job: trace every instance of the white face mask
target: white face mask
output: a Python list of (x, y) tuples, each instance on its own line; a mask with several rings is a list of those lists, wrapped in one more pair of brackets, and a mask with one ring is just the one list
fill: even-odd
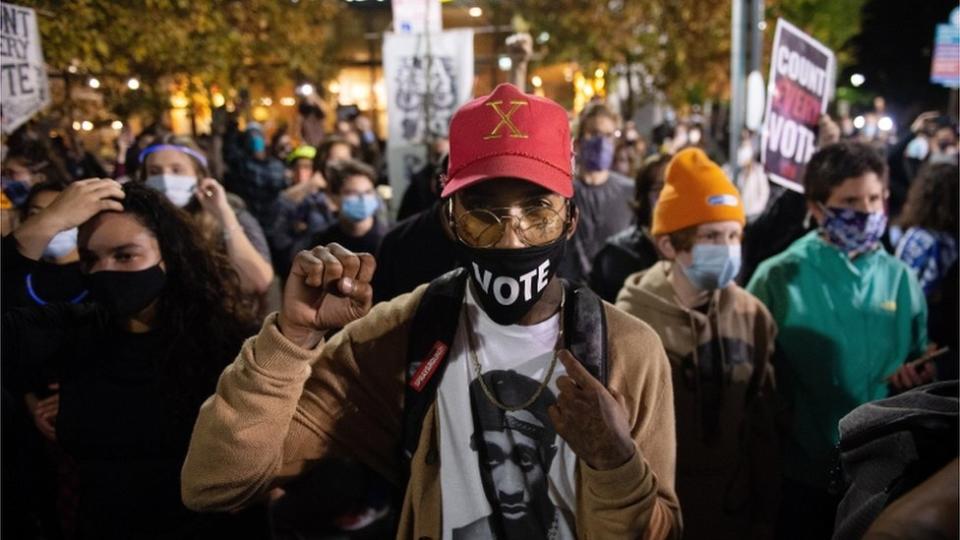
[(67, 255), (76, 249), (77, 245), (78, 232), (78, 228), (74, 228), (62, 231), (53, 236), (43, 252), (43, 258), (48, 259), (56, 259)]
[(188, 204), (196, 189), (197, 178), (194, 176), (169, 174), (162, 174), (158, 175), (150, 175), (147, 179), (145, 185), (162, 193), (177, 207), (182, 208)]

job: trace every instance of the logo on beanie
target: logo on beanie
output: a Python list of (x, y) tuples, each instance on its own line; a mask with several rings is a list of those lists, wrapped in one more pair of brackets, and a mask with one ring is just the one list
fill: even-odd
[(528, 105), (528, 102), (517, 100), (510, 101), (510, 109), (505, 113), (499, 108), (503, 101), (486, 102), (486, 105), (492, 108), (499, 118), (499, 122), (488, 135), (484, 136), (484, 140), (497, 139), (503, 137), (499, 130), (504, 126), (510, 129), (510, 138), (528, 138), (528, 135), (519, 130), (512, 120), (512, 115), (522, 106)]
[(707, 197), (707, 204), (711, 206), (729, 206), (734, 207), (738, 206), (739, 202), (737, 197), (733, 195), (727, 194), (723, 194), (719, 195), (715, 195)]

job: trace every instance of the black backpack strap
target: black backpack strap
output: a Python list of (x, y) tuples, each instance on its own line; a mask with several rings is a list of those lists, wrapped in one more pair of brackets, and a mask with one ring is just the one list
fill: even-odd
[(566, 290), (565, 327), (564, 331), (566, 346), (590, 374), (606, 386), (608, 381), (607, 354), (607, 334), (605, 314), (602, 299), (587, 287), (574, 285), (564, 280)]
[(404, 484), (409, 474), (410, 462), (417, 448), (426, 412), (435, 400), (437, 390), (445, 370), (447, 354), (452, 346), (459, 320), (468, 274), (461, 268), (457, 268), (435, 279), (429, 284), (418, 306), (409, 332), (402, 425), (401, 463), (403, 464)]

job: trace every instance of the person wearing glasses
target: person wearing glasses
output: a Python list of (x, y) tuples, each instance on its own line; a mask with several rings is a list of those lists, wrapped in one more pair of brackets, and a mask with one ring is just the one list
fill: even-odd
[[(184, 503), (196, 510), (240, 509), (331, 457), (349, 457), (364, 464), (394, 484), (401, 496), (396, 538), (680, 538), (680, 514), (673, 488), (675, 439), (669, 364), (659, 339), (648, 325), (602, 302), (593, 293), (556, 277), (557, 265), (578, 223), (574, 204), (568, 119), (563, 107), (505, 84), (463, 106), (451, 119), (449, 168), (441, 196), (451, 236), (465, 266), (371, 309), (375, 258), (332, 244), (299, 253), (287, 281), (282, 312), (269, 316), (258, 336), (247, 341), (235, 362), (222, 373), (217, 393), (202, 406), (182, 473)], [(333, 483), (318, 483), (334, 493), (345, 489)]]
[(651, 232), (664, 259), (647, 270), (630, 275), (617, 298), (616, 306), (650, 324), (663, 340), (672, 369), (678, 443), (677, 490), (685, 520), (685, 539), (772, 538), (776, 518), (779, 475), (774, 422), (775, 394), (772, 359), (776, 329), (773, 318), (761, 302), (734, 282), (741, 264), (740, 251), (745, 215), (740, 193), (723, 172), (701, 149), (683, 149), (666, 166), (664, 187), (654, 209)]

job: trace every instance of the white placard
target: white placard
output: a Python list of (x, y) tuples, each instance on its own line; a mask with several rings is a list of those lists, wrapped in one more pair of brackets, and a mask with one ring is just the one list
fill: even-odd
[(459, 29), (433, 34), (385, 34), (383, 50), (385, 87), (387, 92), (387, 109), (390, 168), (389, 175), (395, 201), (400, 201), (409, 181), (410, 167), (423, 160), (426, 145), (433, 137), (447, 137), (451, 117), (458, 108), (471, 98), (474, 80), (473, 30)]
[(5, 134), (11, 133), (50, 103), (50, 98), (46, 67), (44, 62), (35, 10), (6, 3), (0, 3), (0, 64), (3, 68), (0, 72), (0, 123)]

